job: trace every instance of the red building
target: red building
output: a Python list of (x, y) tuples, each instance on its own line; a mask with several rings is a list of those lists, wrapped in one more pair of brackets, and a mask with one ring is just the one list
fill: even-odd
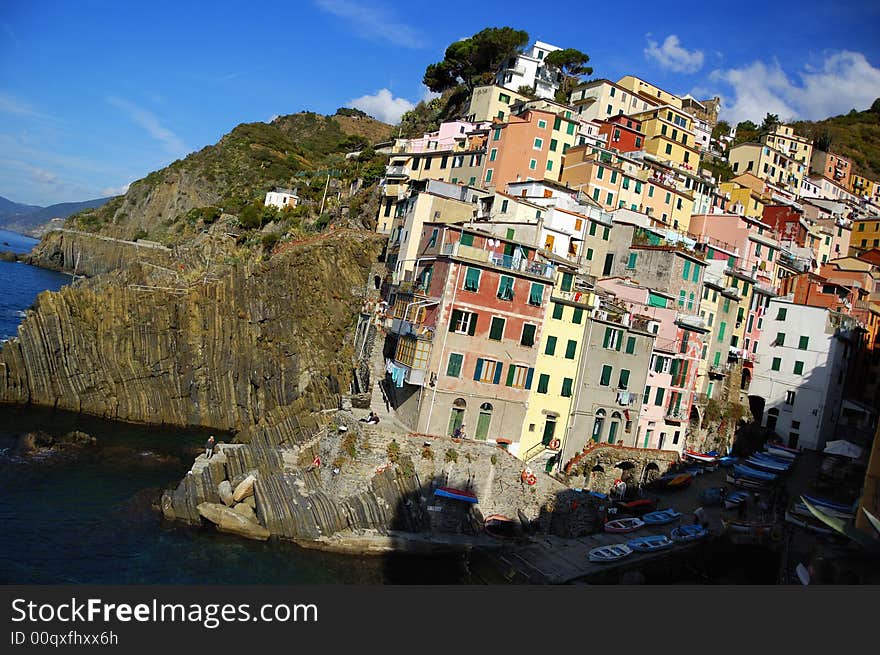
[(605, 141), (608, 149), (623, 152), (643, 150), (645, 142), (645, 135), (641, 130), (641, 121), (624, 115), (619, 115), (600, 122), (599, 134), (605, 136)]
[(801, 221), (803, 212), (788, 205), (766, 205), (763, 211), (762, 222), (772, 227), (775, 235), (779, 241), (798, 245), (802, 247), (806, 245), (808, 231), (806, 225)]

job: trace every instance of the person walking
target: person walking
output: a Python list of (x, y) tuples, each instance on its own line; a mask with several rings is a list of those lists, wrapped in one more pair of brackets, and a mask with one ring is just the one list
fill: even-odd
[(215, 439), (213, 435), (211, 435), (208, 440), (206, 444), (206, 450), (205, 454), (206, 458), (210, 459), (212, 457), (215, 445)]

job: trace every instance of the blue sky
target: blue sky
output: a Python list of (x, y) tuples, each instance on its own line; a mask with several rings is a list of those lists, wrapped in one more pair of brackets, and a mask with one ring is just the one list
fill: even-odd
[(0, 0), (0, 195), (21, 202), (42, 205), (119, 193), (133, 180), (216, 141), (237, 124), (304, 110), (333, 113), (338, 107), (356, 105), (390, 122), (426, 94), (421, 82), (426, 65), (439, 60), (448, 44), (492, 25), (525, 29), (532, 38), (589, 53), (595, 76), (614, 79), (632, 73), (677, 94), (722, 95), (726, 118), (760, 120), (768, 110), (786, 118), (817, 118), (867, 107), (880, 93), (880, 2), (857, 0), (838, 10), (830, 2), (737, 2), (735, 13), (723, 13), (705, 2), (615, 3), (488, 1), (465, 4), (415, 0), (404, 3), (346, 0), (163, 2)]

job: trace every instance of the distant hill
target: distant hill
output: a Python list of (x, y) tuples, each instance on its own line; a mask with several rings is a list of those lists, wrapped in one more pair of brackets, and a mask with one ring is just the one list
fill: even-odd
[[(65, 219), (74, 214), (81, 211), (102, 206), (112, 198), (108, 197), (76, 202), (60, 203), (46, 207), (32, 206), (15, 203), (4, 198), (0, 197), (0, 228), (34, 236), (39, 236), (45, 226), (53, 219)], [(2, 211), (4, 207), (14, 207), (19, 209), (7, 212)]]
[(826, 145), (830, 138), (830, 150), (853, 160), (855, 173), (876, 180), (880, 180), (880, 98), (877, 98), (869, 109), (862, 111), (851, 110), (848, 114), (832, 117), (819, 121), (798, 121), (791, 124), (796, 132), (814, 140), (814, 147)]

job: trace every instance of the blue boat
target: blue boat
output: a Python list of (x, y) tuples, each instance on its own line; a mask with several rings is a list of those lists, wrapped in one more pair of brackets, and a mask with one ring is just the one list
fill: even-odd
[(672, 508), (648, 513), (642, 516), (642, 519), (645, 524), (652, 525), (661, 525), (673, 522), (681, 517), (681, 513)]
[(472, 493), (462, 490), (446, 487), (441, 487), (434, 490), (434, 495), (451, 499), (458, 500), (470, 503), (477, 503), (478, 501), (477, 497)]
[(627, 546), (634, 551), (641, 552), (653, 552), (672, 547), (675, 543), (665, 535), (651, 535), (632, 539), (627, 542)]
[(734, 471), (737, 477), (743, 477), (750, 478), (761, 481), (771, 481), (776, 480), (778, 476), (775, 474), (742, 464), (739, 463), (734, 465)]
[(718, 462), (721, 466), (728, 467), (732, 466), (736, 462), (737, 458), (732, 456), (724, 456), (719, 458)]
[(791, 466), (794, 462), (793, 459), (777, 456), (762, 451), (758, 451), (754, 453), (751, 456), (759, 459), (771, 461), (779, 463), (787, 466)]
[(788, 466), (781, 466), (775, 463), (764, 460), (757, 459), (753, 457), (750, 457), (745, 460), (745, 464), (754, 468), (772, 473), (782, 474), (788, 471)]
[(755, 453), (748, 457), (748, 460), (766, 464), (767, 466), (776, 467), (783, 470), (787, 470), (791, 468), (793, 461), (783, 460), (764, 455), (760, 453)]
[(853, 514), (853, 509), (852, 505), (849, 505), (821, 497), (807, 494), (802, 494), (802, 497), (812, 504), (821, 508), (825, 508), (833, 510), (839, 513)]
[(750, 495), (749, 492), (744, 491), (734, 490), (726, 494), (724, 501), (725, 507), (729, 509), (737, 507), (748, 499)]
[(693, 541), (701, 539), (708, 535), (708, 531), (700, 525), (694, 524), (686, 524), (677, 527), (671, 531), (670, 536), (673, 541), (681, 543)]
[(724, 487), (707, 487), (700, 492), (700, 499), (705, 506), (717, 506), (722, 504), (722, 494), (724, 490)]

